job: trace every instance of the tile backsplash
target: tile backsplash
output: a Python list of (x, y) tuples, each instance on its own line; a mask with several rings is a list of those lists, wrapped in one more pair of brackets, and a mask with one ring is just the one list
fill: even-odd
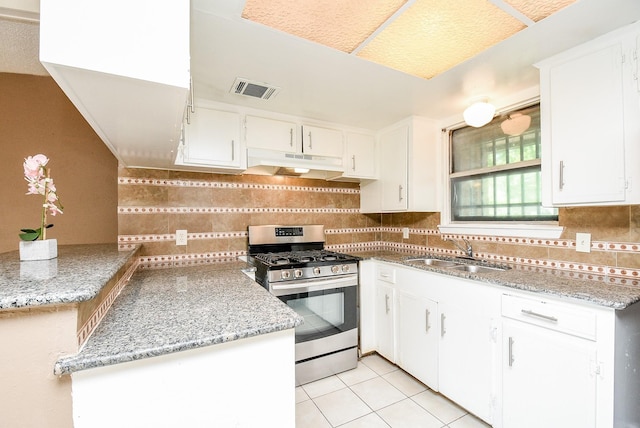
[[(433, 252), (445, 255), (461, 254), (451, 243), (443, 240), (437, 228), (441, 213), (360, 214), (359, 209), (359, 184), (278, 176), (212, 174), (120, 168), (118, 182), (118, 243), (124, 247), (134, 243), (142, 243), (143, 266), (164, 266), (203, 263), (245, 255), (247, 247), (247, 226), (257, 224), (324, 224), (326, 233), (326, 247), (339, 251), (364, 251), (386, 249), (415, 253)], [(476, 256), (488, 260), (522, 264), (534, 268), (560, 269), (577, 276), (598, 278), (626, 285), (640, 286), (640, 206), (561, 208), (558, 221), (565, 229), (560, 240), (546, 240), (492, 236), (463, 236), (472, 242)], [(575, 252), (575, 232), (592, 233), (591, 253)], [(175, 246), (175, 232), (185, 228), (188, 232), (188, 245)], [(403, 239), (402, 228), (409, 228), (409, 239)]]

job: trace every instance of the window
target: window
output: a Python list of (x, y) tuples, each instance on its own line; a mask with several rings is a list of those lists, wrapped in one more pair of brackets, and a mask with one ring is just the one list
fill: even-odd
[[(541, 207), (540, 116), (539, 103), (497, 118), (481, 128), (465, 127), (450, 132), (451, 156), (450, 181), (451, 185), (451, 221), (480, 222), (541, 222), (558, 221), (557, 209)], [(505, 134), (501, 126), (504, 121), (517, 120), (518, 115), (529, 116), (531, 120), (529, 127), (518, 135), (513, 136)]]

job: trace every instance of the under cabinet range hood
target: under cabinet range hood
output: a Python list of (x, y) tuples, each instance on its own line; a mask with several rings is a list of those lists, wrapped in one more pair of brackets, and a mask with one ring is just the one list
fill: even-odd
[(307, 178), (315, 178), (330, 179), (342, 175), (344, 171), (342, 158), (287, 152), (282, 152), (273, 150), (252, 148), (247, 148), (247, 169), (244, 173), (249, 173), (265, 175), (284, 175), (299, 176)]

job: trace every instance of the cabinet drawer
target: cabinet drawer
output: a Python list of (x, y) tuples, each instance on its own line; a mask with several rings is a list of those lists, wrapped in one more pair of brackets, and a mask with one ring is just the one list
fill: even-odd
[(518, 297), (509, 295), (502, 295), (502, 315), (506, 317), (558, 331), (592, 340), (596, 340), (596, 314), (590, 310), (578, 307), (572, 305), (548, 301), (541, 299), (534, 299)]
[(382, 281), (394, 284), (396, 283), (396, 269), (392, 267), (388, 266), (380, 265), (376, 265), (376, 279)]

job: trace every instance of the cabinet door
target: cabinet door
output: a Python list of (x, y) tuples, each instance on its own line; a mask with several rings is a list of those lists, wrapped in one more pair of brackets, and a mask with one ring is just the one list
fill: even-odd
[(425, 297), (416, 296), (399, 290), (397, 296), (398, 302), (398, 309), (397, 320), (398, 324), (397, 335), (397, 343), (398, 351), (397, 355), (398, 365), (431, 388), (438, 390), (438, 346), (439, 338), (438, 303)]
[(580, 428), (595, 427), (596, 389), (596, 378), (592, 368), (596, 360), (596, 356), (594, 343), (574, 336), (519, 322), (507, 320), (503, 325), (503, 428), (571, 427)]
[(235, 166), (240, 167), (241, 163), (240, 138), (240, 117), (237, 113), (214, 110), (203, 108), (197, 108), (195, 112), (191, 117), (191, 122), (185, 126), (185, 135), (184, 164), (220, 166)]
[(346, 147), (344, 161), (344, 166), (345, 172), (343, 176), (357, 178), (375, 178), (376, 171), (375, 156), (375, 138), (371, 135), (352, 133), (346, 133)]
[(319, 127), (305, 125), (303, 128), (303, 134), (302, 139), (303, 147), (302, 151), (306, 154), (331, 157), (343, 158), (343, 135), (342, 131), (334, 129)]
[(375, 273), (376, 263), (374, 260), (361, 260), (358, 267), (359, 279), (359, 317), (360, 350), (362, 354), (370, 353), (376, 350), (377, 343), (376, 342), (375, 322), (376, 300)]
[(622, 48), (619, 43), (550, 67), (548, 92), (550, 115), (550, 125), (551, 153), (550, 171), (544, 173), (548, 181), (550, 172), (553, 204), (563, 205), (625, 201), (625, 191), (623, 68)]
[(382, 134), (380, 141), (380, 179), (382, 182), (382, 211), (399, 211), (406, 210), (408, 206), (407, 189), (407, 180), (408, 126), (401, 127)]
[(395, 299), (393, 287), (381, 281), (377, 281), (376, 290), (376, 312), (375, 316), (377, 348), (379, 354), (386, 358), (390, 361), (395, 363), (395, 345), (394, 322), (394, 312)]
[(265, 118), (254, 116), (246, 116), (245, 120), (246, 132), (245, 136), (247, 148), (254, 148), (275, 150), (285, 152), (300, 152), (298, 144), (297, 129), (297, 124), (290, 122)]
[(495, 331), (490, 315), (472, 309), (475, 304), (482, 306), (482, 302), (471, 302), (464, 306), (456, 304), (453, 298), (447, 303), (439, 301), (440, 318), (439, 379), (439, 388), (440, 392), (485, 421), (490, 422), (492, 418), (493, 374), (493, 358), (495, 346)]

